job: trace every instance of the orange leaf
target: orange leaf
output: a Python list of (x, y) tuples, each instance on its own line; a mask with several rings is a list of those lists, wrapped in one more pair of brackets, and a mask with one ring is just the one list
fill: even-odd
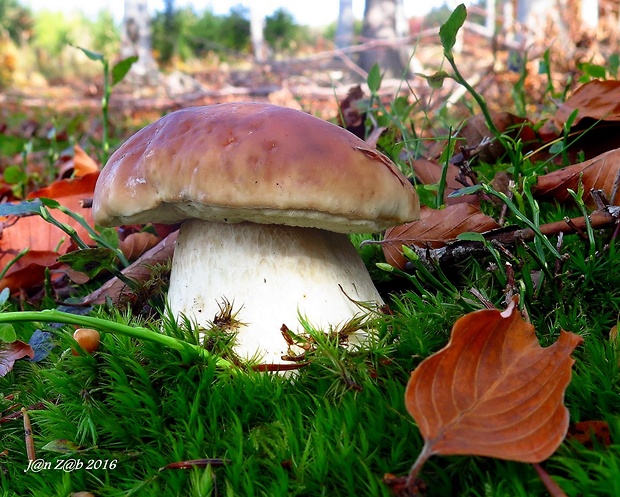
[(450, 341), (446, 347), (423, 361), (412, 374), (406, 389), (405, 402), (408, 411), (416, 421), (425, 440), (425, 445), (416, 467), (433, 454), (450, 455), (473, 455), (535, 463), (543, 461), (553, 453), (564, 439), (568, 428), (569, 414), (563, 403), (565, 389), (570, 381), (573, 359), (569, 356), (582, 341), (578, 335), (562, 331), (557, 341), (550, 347), (542, 348), (536, 338), (533, 326), (525, 322), (515, 308), (513, 303), (506, 311), (484, 310), (468, 313), (455, 323)]
[(99, 166), (77, 143), (74, 147), (74, 151), (73, 164), (74, 173), (76, 177), (81, 177), (91, 173), (99, 173)]
[(0, 281), (0, 290), (7, 288), (14, 290), (20, 288), (31, 288), (41, 283), (45, 276), (45, 268), (51, 268), (60, 264), (57, 261), (58, 253), (51, 251), (42, 251), (30, 250), (13, 264)]
[[(584, 189), (584, 200), (588, 205), (593, 203), (590, 193), (593, 189), (603, 190), (612, 205), (619, 205), (620, 197), (617, 193), (620, 174), (620, 147), (604, 153), (590, 160), (560, 169), (551, 173), (538, 177), (534, 192), (539, 197), (553, 198), (563, 203), (572, 199), (567, 189), (577, 190), (580, 179), (583, 183)], [(616, 198), (611, 198), (613, 193)]]
[[(0, 267), (4, 267), (11, 260), (23, 249), (28, 248), (32, 252), (64, 254), (71, 247), (72, 243), (68, 234), (37, 216), (30, 216), (14, 219), (0, 218), (0, 227), (2, 227), (2, 236), (0, 240)], [(81, 201), (85, 198), (91, 198), (99, 172), (87, 174), (83, 177), (57, 181), (48, 186), (29, 195), (28, 199), (43, 197), (55, 199), (62, 205), (83, 216), (90, 225), (94, 226), (91, 209), (82, 208)], [(58, 220), (74, 228), (82, 239), (87, 243), (91, 242), (87, 232), (79, 223), (68, 216), (57, 210), (52, 210), (52, 215)], [(12, 280), (12, 284), (19, 284), (20, 278)], [(46, 263), (43, 267), (48, 267), (52, 264)], [(22, 263), (30, 260), (26, 258)], [(35, 264), (41, 262), (37, 260)]]
[(436, 210), (425, 207), (421, 207), (421, 220), (390, 228), (386, 231), (382, 245), (385, 258), (388, 263), (397, 268), (403, 269), (407, 261), (402, 252), (402, 245), (416, 245), (422, 247), (438, 248), (454, 241), (459, 234), (466, 232), (473, 232), (482, 233), (500, 227), (494, 220), (481, 212), (476, 206), (464, 203), (451, 205), (442, 210)]
[(160, 237), (147, 232), (130, 233), (127, 237), (120, 242), (120, 248), (124, 255), (129, 260), (135, 260), (148, 250), (157, 245), (160, 241)]

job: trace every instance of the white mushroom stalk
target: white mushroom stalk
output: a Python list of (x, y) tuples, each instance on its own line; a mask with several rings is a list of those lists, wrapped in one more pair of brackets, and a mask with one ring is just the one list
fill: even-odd
[(240, 102), (184, 109), (169, 114), (134, 134), (112, 155), (98, 179), (93, 200), (94, 221), (103, 226), (143, 223), (183, 223), (174, 256), (168, 302), (176, 317), (185, 316), (203, 328), (209, 328), (227, 303), (232, 305), (238, 325), (235, 352), (244, 359), (256, 359), (265, 364), (281, 364), (288, 353), (288, 345), (282, 334), (283, 325), (294, 333), (300, 331), (300, 316), (318, 330), (336, 330), (362, 314), (361, 304), (381, 306), (383, 302), (354, 246), (348, 241), (348, 233), (372, 233), (419, 218), (419, 200), (411, 184), (390, 160), (344, 129), (296, 110), (267, 104)]
[(235, 353), (245, 360), (256, 360), (260, 363), (275, 364), (288, 362), (282, 358), (289, 354), (288, 344), (282, 333), (283, 325), (295, 333), (301, 333), (299, 317), (305, 317), (315, 330), (337, 329), (363, 314), (363, 310), (357, 302), (381, 305), (382, 301), (362, 261), (347, 235), (319, 229), (259, 224), (246, 222), (231, 224), (189, 220), (182, 225), (175, 250), (168, 299), (169, 305), (174, 315), (185, 315), (204, 328), (209, 328), (222, 309), (224, 302), (230, 303), (241, 325), (237, 330)]

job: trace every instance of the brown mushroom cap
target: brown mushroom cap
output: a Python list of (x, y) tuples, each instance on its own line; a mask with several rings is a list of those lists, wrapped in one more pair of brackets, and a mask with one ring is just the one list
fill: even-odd
[(171, 113), (144, 128), (128, 139), (110, 158), (98, 179), (93, 200), (93, 212), (96, 223), (105, 226), (150, 222), (173, 223), (192, 218), (229, 223), (245, 221), (320, 228), (343, 233), (378, 231), (419, 218), (419, 203), (414, 188), (390, 160), (344, 129), (300, 111), (263, 103), (227, 103), (210, 106), (188, 108)]

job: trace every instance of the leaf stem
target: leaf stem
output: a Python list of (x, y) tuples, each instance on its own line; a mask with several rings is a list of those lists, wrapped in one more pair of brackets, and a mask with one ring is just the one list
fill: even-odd
[(423, 448), (418, 457), (412, 466), (407, 477), (406, 486), (409, 490), (413, 490), (415, 487), (415, 481), (423, 466), (426, 462), (433, 454), (433, 452), (428, 442), (425, 442)]

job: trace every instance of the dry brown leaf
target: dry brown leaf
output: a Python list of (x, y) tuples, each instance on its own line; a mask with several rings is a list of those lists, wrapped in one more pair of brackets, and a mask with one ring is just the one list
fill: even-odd
[(548, 348), (542, 348), (536, 338), (534, 327), (522, 319), (513, 302), (504, 312), (497, 310), (480, 310), (465, 315), (455, 323), (448, 345), (422, 362), (413, 372), (406, 389), (405, 401), (407, 410), (416, 421), (425, 441), (424, 447), (410, 474), (411, 479), (415, 477), (424, 462), (432, 455), (474, 455), (534, 463), (547, 459), (563, 441), (568, 428), (569, 412), (563, 403), (565, 389), (570, 381), (572, 364), (571, 352), (582, 342), (582, 338), (570, 332), (561, 331), (558, 340)]
[(386, 262), (399, 269), (404, 269), (407, 260), (402, 253), (402, 245), (414, 245), (422, 247), (438, 248), (456, 240), (457, 235), (467, 232), (482, 233), (500, 227), (494, 219), (484, 214), (475, 205), (463, 203), (449, 206), (442, 210), (436, 210), (426, 207), (422, 207), (420, 212), (421, 216), (420, 220), (391, 228), (386, 231), (382, 245)]
[(558, 108), (554, 117), (554, 120), (559, 127), (561, 129), (575, 109), (579, 109), (577, 116), (571, 125), (575, 126), (582, 118), (587, 117), (598, 120), (613, 121), (620, 121), (620, 81), (612, 80), (593, 80), (576, 89), (572, 95), (563, 103)]
[(27, 356), (33, 359), (34, 355), (34, 351), (30, 345), (20, 340), (9, 343), (0, 343), (0, 377), (4, 376), (13, 369), (15, 361)]
[[(490, 141), (489, 146), (482, 148), (478, 154), (479, 159), (484, 162), (491, 164), (495, 163), (505, 154), (505, 150), (501, 143), (495, 139), (495, 135), (488, 128), (485, 116), (481, 114), (477, 114), (468, 120), (458, 133), (459, 137), (464, 139), (467, 147), (478, 147), (485, 139)], [(520, 139), (521, 142), (530, 144), (537, 141), (537, 137), (529, 120), (504, 111), (491, 113), (491, 117), (496, 128), (501, 132), (514, 139)]]
[(619, 205), (620, 197), (617, 193), (620, 180), (620, 147), (604, 153), (590, 160), (560, 169), (551, 173), (538, 177), (534, 190), (536, 196), (542, 198), (553, 198), (560, 202), (570, 201), (572, 198), (568, 191), (570, 189), (576, 192), (578, 188), (580, 179), (583, 183), (585, 204), (594, 205), (590, 192), (594, 189), (603, 190), (612, 205)]
[(155, 246), (161, 241), (160, 237), (148, 232), (139, 232), (135, 233), (131, 233), (120, 242), (120, 248), (125, 257), (130, 261), (138, 258), (148, 250)]
[(570, 425), (567, 436), (567, 440), (573, 440), (578, 442), (590, 449), (594, 449), (595, 443), (604, 446), (608, 446), (612, 444), (609, 424), (605, 421), (601, 420), (587, 420), (579, 422)]

